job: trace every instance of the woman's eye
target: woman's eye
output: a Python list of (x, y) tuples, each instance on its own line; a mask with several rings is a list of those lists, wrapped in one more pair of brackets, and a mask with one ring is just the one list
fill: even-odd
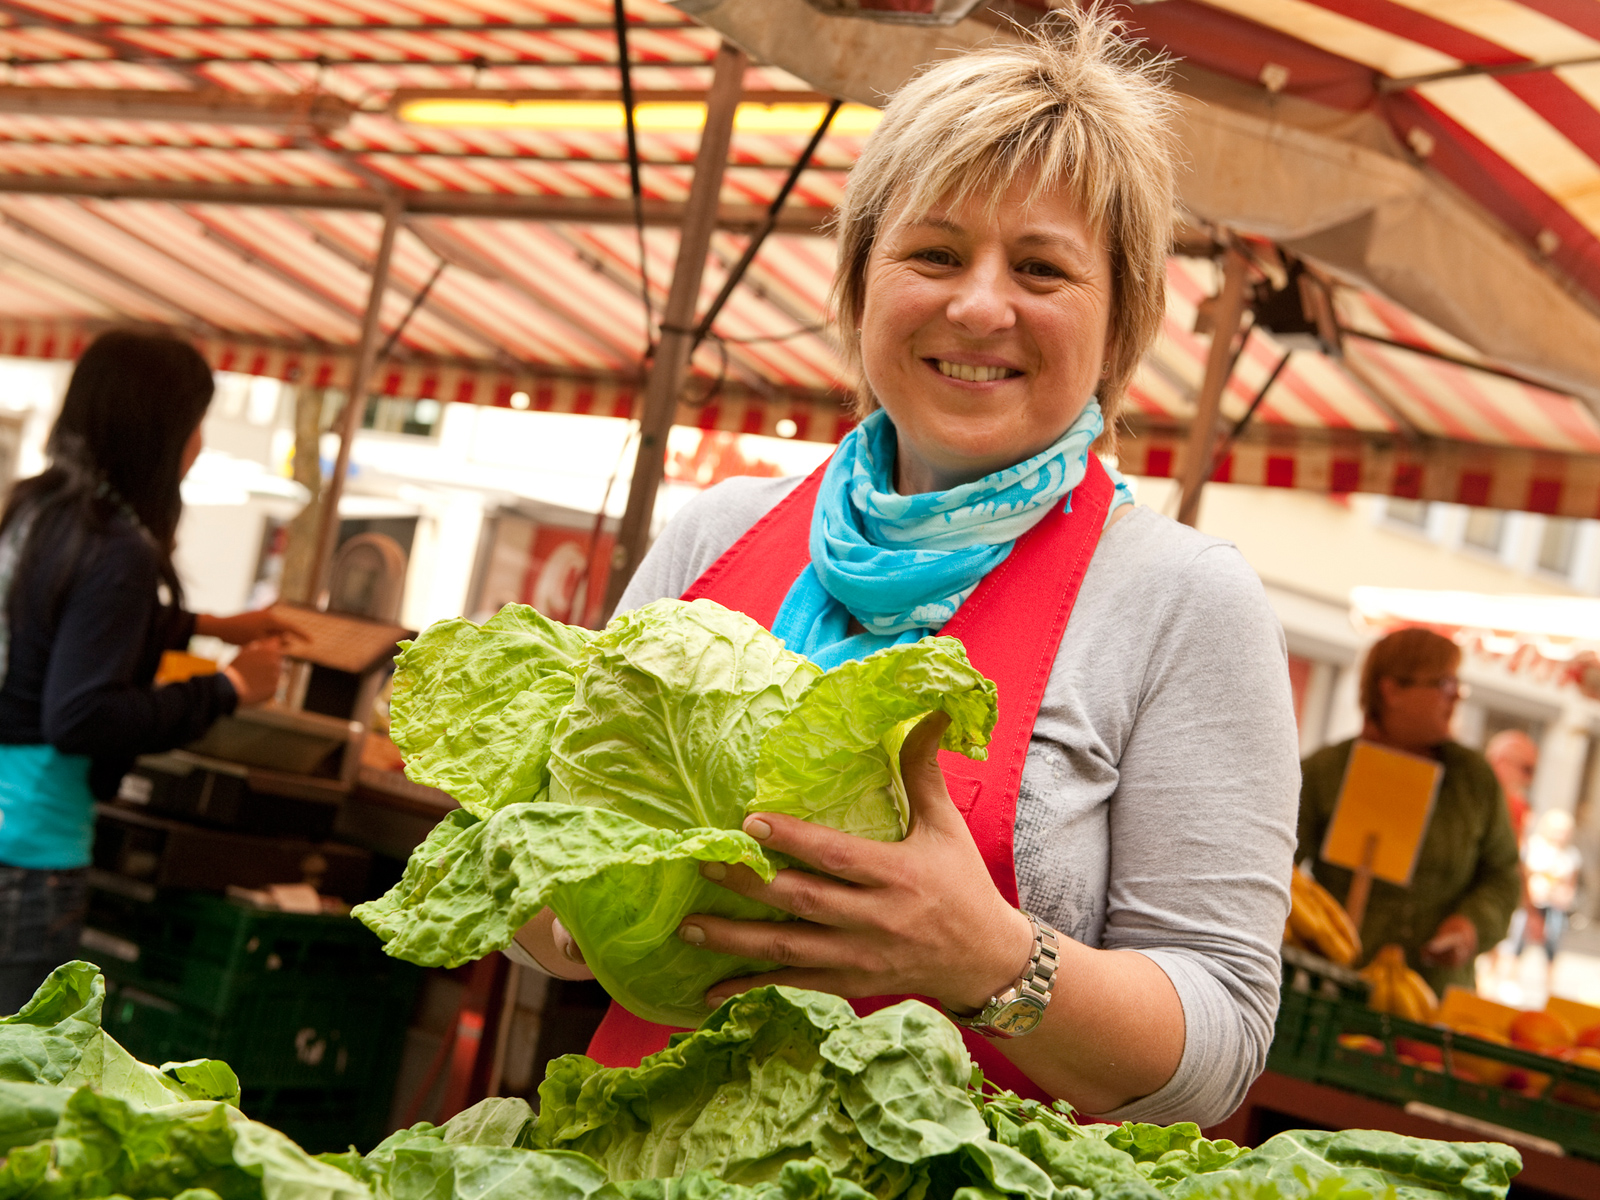
[(958, 260), (951, 251), (939, 248), (931, 248), (917, 251), (914, 256), (918, 260), (932, 265), (943, 266), (955, 266)]
[(1031, 261), (1021, 264), (1018, 269), (1021, 273), (1042, 279), (1059, 278), (1064, 277), (1065, 273), (1059, 268), (1050, 263), (1038, 261)]

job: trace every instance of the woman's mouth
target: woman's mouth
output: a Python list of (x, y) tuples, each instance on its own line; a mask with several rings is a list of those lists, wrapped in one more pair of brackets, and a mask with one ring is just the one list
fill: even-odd
[(997, 381), (1021, 375), (1021, 371), (1002, 366), (990, 366), (958, 363), (937, 359), (929, 360), (942, 375), (961, 381), (983, 383)]

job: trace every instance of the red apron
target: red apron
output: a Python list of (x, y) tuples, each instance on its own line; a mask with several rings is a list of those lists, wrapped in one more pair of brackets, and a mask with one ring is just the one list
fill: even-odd
[[(979, 763), (945, 750), (939, 754), (952, 799), (965, 819), (999, 892), (1015, 907), (1018, 899), (1012, 853), (1016, 801), (1033, 726), (1067, 623), (1106, 518), (1115, 488), (1095, 455), (1088, 456), (1089, 472), (1072, 494), (1073, 511), (1058, 507), (1019, 540), (1006, 560), (988, 574), (941, 632), (961, 639), (973, 664), (997, 684), (1000, 708), (987, 760)], [(744, 534), (684, 593), (683, 600), (707, 598), (747, 614), (769, 629), (796, 576), (808, 565), (810, 518), (825, 464)], [(588, 1055), (605, 1066), (632, 1066), (665, 1047), (675, 1029), (641, 1020), (613, 1001), (588, 1048)], [(964, 1030), (968, 1049), (989, 1080), (1024, 1097), (1050, 1100), (984, 1036)], [(862, 1015), (907, 998), (890, 995), (850, 1001)], [(1018, 636), (1030, 628), (1039, 632), (1035, 637)]]

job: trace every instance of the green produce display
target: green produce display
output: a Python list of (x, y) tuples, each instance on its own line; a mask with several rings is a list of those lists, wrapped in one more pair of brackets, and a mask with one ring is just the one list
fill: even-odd
[(1285, 1133), (1252, 1150), (1204, 1138), (1195, 1125), (1077, 1124), (1066, 1109), (984, 1091), (954, 1027), (932, 1009), (912, 1000), (860, 1019), (834, 996), (763, 987), (727, 1002), (698, 1029), (633, 1069), (606, 1069), (578, 1055), (554, 1062), (540, 1090), (539, 1112), (517, 1098), (488, 1099), (437, 1127), (424, 1122), (391, 1135), (370, 1152), (309, 1156), (287, 1138), (237, 1110), (238, 1082), (227, 1065), (207, 1061), (152, 1067), (136, 1062), (99, 1028), (104, 983), (90, 964), (70, 963), (55, 971), (26, 1008), (0, 1025), (0, 1200), (579, 1200), (1140, 1200), (1503, 1200), (1521, 1159), (1503, 1144), (1432, 1142), (1375, 1131)]
[(931, 711), (950, 714), (943, 746), (981, 759), (996, 718), (995, 686), (970, 665), (958, 640), (932, 637), (823, 672), (749, 618), (708, 601), (663, 600), (618, 617), (599, 633), (552, 622), (526, 606), (508, 606), (481, 627), (460, 619), (437, 623), (406, 647), (396, 663), (391, 730), (413, 780), (443, 789), (461, 803), (412, 854), (403, 878), (386, 896), (354, 910), (395, 956), (427, 966), (455, 966), (507, 946), (517, 929), (547, 905), (559, 915), (607, 991), (636, 1015), (665, 1024), (694, 1027), (705, 1017), (703, 994), (714, 982), (774, 966), (686, 946), (673, 934), (692, 911), (769, 921), (784, 915), (702, 879), (699, 862), (745, 863), (769, 880), (781, 864), (740, 828), (749, 811), (780, 811), (880, 841), (903, 837), (908, 809), (897, 756), (909, 729)]

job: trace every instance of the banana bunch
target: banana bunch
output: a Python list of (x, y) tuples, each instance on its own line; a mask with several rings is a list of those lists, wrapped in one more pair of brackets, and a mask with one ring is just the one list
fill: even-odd
[(1420, 975), (1408, 967), (1402, 947), (1395, 943), (1381, 948), (1368, 966), (1358, 974), (1370, 984), (1369, 1007), (1376, 1011), (1398, 1016), (1421, 1024), (1431, 1024), (1438, 1015), (1439, 1001), (1432, 989)]
[(1360, 953), (1360, 934), (1346, 912), (1327, 891), (1306, 873), (1297, 869), (1292, 872), (1291, 892), (1292, 906), (1285, 933), (1285, 943), (1314, 952), (1341, 966), (1350, 966)]

